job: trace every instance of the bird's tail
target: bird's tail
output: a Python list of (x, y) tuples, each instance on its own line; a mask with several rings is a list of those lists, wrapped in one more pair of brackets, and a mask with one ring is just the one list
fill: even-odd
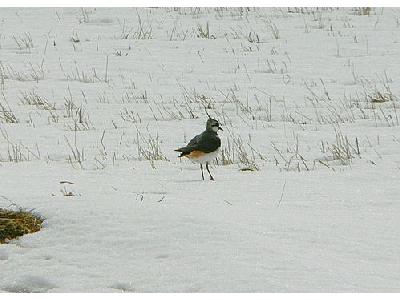
[(182, 147), (182, 148), (175, 149), (174, 151), (181, 152), (179, 156), (177, 157), (182, 157), (187, 155), (190, 154), (190, 153), (191, 152), (186, 149), (184, 148), (186, 147)]

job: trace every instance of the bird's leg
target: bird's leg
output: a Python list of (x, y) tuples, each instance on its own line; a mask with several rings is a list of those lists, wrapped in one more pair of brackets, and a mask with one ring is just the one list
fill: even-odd
[(204, 177), (202, 164), (200, 164), (201, 169), (202, 173), (202, 180), (204, 180)]
[(208, 161), (206, 164), (206, 168), (210, 176), (210, 180), (213, 180), (214, 182), (214, 179), (210, 172), (208, 165)]

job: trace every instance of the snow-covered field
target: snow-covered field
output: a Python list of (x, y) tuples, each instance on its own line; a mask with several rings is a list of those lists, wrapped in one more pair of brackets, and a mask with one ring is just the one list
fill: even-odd
[[(270, 8), (258, 9), (130, 8), (64, 9), (0, 8), (0, 206), (33, 209), (46, 218), (43, 230), (0, 246), (0, 290), (4, 292), (394, 292), (400, 292), (400, 204), (399, 200), (400, 144), (399, 120), (400, 114), (400, 9), (326, 9)], [(207, 118), (205, 110), (222, 124), (222, 152), (211, 169), (216, 181), (202, 180), (199, 166), (179, 158), (173, 150), (184, 145), (204, 129)]]

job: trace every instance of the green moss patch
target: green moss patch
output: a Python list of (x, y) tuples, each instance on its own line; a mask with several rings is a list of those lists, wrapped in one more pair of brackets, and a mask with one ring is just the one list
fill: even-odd
[(5, 243), (9, 241), (22, 235), (39, 231), (42, 227), (43, 219), (29, 211), (25, 211), (21, 210), (17, 211), (13, 211), (0, 208), (0, 244)]

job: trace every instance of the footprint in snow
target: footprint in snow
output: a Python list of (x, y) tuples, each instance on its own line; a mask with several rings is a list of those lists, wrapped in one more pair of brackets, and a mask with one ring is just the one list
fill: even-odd
[(132, 283), (130, 282), (118, 282), (114, 284), (109, 287), (115, 289), (122, 291), (123, 292), (134, 292), (135, 290)]

